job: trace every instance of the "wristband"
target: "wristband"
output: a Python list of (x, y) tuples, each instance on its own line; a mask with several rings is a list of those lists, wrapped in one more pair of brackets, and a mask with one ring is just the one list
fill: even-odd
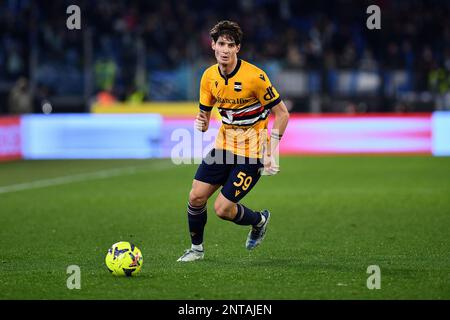
[(271, 133), (271, 138), (278, 140), (281, 140), (282, 136), (282, 134)]

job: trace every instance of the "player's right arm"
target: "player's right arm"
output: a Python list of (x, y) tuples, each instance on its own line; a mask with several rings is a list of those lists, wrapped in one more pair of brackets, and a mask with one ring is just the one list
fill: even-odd
[(215, 103), (215, 99), (212, 94), (210, 86), (211, 82), (208, 76), (209, 68), (203, 73), (200, 84), (199, 105), (199, 112), (196, 117), (195, 124), (196, 129), (204, 132), (208, 130), (210, 119), (212, 109)]
[(204, 132), (208, 130), (210, 119), (211, 112), (200, 110), (196, 117), (195, 122), (195, 126), (197, 130)]

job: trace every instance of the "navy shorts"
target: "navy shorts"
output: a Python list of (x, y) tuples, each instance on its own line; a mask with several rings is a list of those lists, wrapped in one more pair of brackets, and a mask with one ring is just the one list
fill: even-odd
[(213, 185), (222, 185), (223, 187), (221, 191), (224, 196), (232, 202), (237, 203), (253, 188), (260, 178), (263, 164), (261, 159), (249, 158), (238, 156), (228, 151), (213, 148), (203, 160), (196, 173), (195, 179)]

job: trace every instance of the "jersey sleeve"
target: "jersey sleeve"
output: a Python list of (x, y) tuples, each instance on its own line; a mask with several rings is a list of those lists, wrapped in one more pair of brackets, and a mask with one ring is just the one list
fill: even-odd
[(212, 94), (210, 88), (210, 82), (208, 78), (207, 71), (205, 71), (202, 76), (200, 83), (199, 105), (200, 110), (207, 111), (211, 111), (215, 102), (215, 99)]
[(270, 81), (270, 80), (264, 71), (261, 71), (255, 81), (255, 93), (258, 100), (260, 101), (261, 105), (265, 107), (265, 109), (270, 109), (282, 101), (279, 94), (273, 86)]

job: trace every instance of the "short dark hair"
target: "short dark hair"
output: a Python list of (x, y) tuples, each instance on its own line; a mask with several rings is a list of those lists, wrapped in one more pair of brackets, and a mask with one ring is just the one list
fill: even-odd
[(212, 39), (213, 39), (215, 43), (221, 35), (227, 38), (233, 39), (236, 45), (240, 44), (242, 40), (243, 33), (240, 27), (237, 23), (232, 21), (225, 20), (217, 23), (210, 31), (210, 35)]

